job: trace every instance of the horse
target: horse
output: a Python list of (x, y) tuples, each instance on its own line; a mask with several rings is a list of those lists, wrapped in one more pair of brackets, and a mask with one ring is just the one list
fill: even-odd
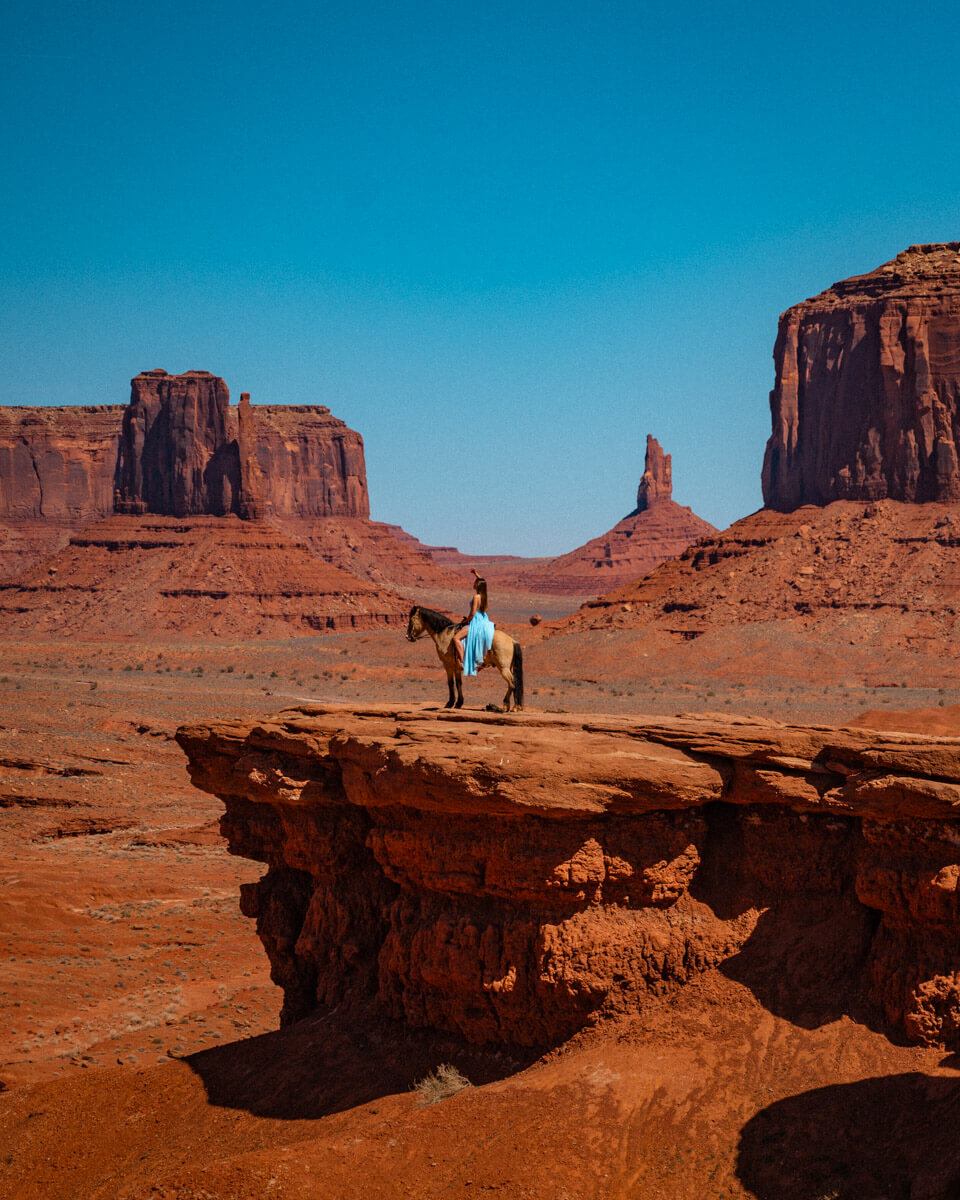
[[(406, 635), (408, 641), (413, 642), (428, 634), (433, 639), (439, 659), (446, 670), (449, 694), (445, 708), (463, 707), (462, 666), (452, 640), (459, 626), (443, 614), (416, 604), (410, 611)], [(479, 667), (496, 666), (509, 687), (503, 700), (503, 712), (509, 711), (512, 697), (515, 711), (522, 708), (524, 691), (522, 650), (520, 644), (497, 628), (490, 648)]]

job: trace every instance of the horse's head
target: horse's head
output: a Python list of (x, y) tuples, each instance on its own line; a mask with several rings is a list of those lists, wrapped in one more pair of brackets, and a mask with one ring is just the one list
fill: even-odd
[(424, 633), (425, 629), (422, 619), (420, 607), (415, 605), (411, 609), (409, 616), (406, 636), (408, 641), (413, 642), (417, 640)]

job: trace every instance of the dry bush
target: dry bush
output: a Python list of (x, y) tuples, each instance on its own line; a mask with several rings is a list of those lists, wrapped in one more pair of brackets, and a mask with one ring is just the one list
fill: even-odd
[(439, 1065), (436, 1069), (413, 1085), (413, 1090), (417, 1095), (420, 1106), (432, 1105), (472, 1085), (454, 1065), (447, 1063)]

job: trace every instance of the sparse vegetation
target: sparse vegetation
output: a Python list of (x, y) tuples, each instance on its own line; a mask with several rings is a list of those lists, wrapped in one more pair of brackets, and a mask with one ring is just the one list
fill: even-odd
[(443, 1063), (419, 1081), (415, 1082), (412, 1089), (418, 1097), (418, 1103), (422, 1106), (433, 1105), (472, 1085), (453, 1064)]

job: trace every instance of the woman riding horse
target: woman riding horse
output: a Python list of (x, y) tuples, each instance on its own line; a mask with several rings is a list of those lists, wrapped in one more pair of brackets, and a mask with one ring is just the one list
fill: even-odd
[[(463, 706), (462, 674), (473, 653), (472, 640), (477, 642), (472, 674), (486, 666), (495, 666), (500, 672), (508, 686), (503, 702), (503, 711), (509, 711), (512, 703), (514, 709), (522, 709), (524, 696), (523, 658), (521, 645), (500, 629), (495, 630), (486, 613), (486, 584), (474, 569), (476, 578), (475, 591), (468, 626), (460, 628), (444, 614), (416, 604), (410, 610), (406, 637), (412, 643), (429, 634), (447, 675), (449, 697), (445, 708), (459, 708)], [(480, 641), (481, 626), (490, 631), (491, 642)], [(465, 636), (466, 646), (461, 645)]]
[(487, 615), (487, 607), (488, 601), (486, 580), (478, 574), (475, 568), (471, 568), (475, 579), (470, 611), (463, 624), (454, 636), (454, 645), (463, 674), (474, 677), (492, 646), (495, 628)]

